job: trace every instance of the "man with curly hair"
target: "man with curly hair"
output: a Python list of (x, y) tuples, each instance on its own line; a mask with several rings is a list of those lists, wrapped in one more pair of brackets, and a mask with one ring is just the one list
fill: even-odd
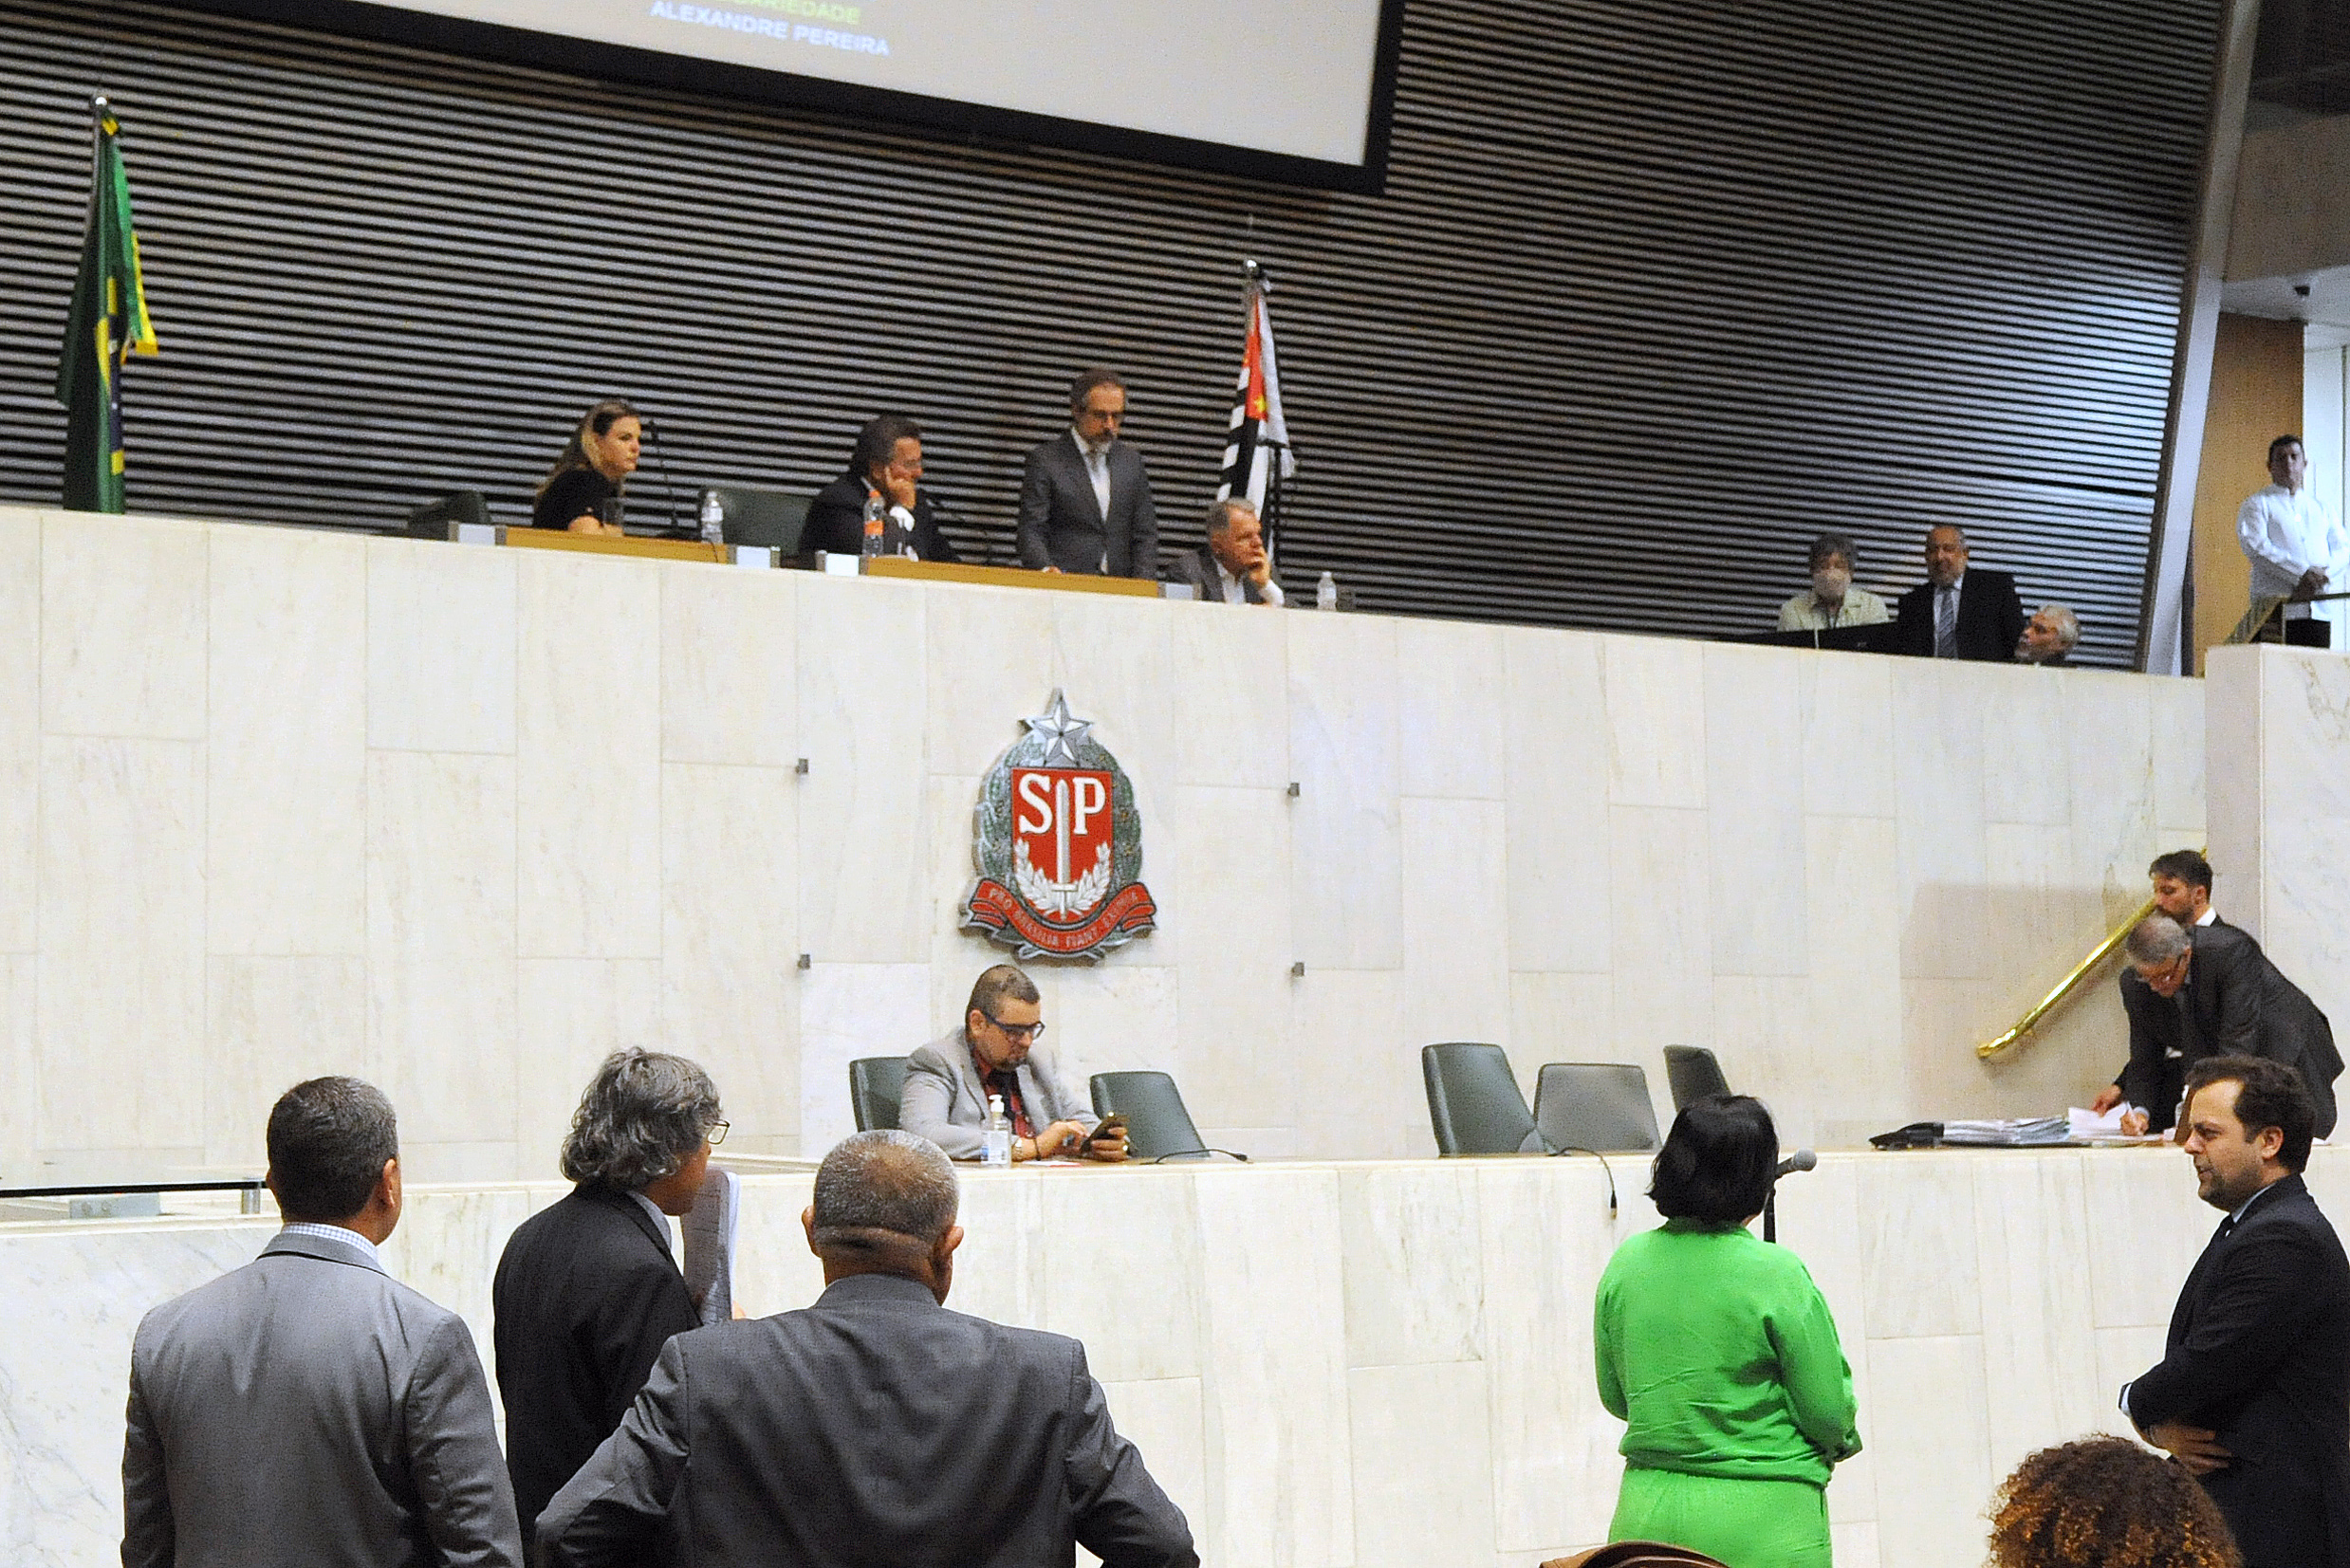
[(2003, 1484), (1993, 1503), (1990, 1543), (1992, 1568), (2241, 1568), (2242, 1561), (2223, 1516), (2187, 1471), (2119, 1437), (2100, 1436), (2039, 1450), (2026, 1457)]

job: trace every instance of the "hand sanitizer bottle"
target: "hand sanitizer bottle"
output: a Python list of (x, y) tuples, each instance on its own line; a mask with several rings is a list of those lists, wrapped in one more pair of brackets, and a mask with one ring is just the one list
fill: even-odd
[(1011, 1132), (1007, 1120), (1003, 1097), (991, 1094), (989, 1098), (989, 1115), (983, 1141), (983, 1164), (991, 1167), (1008, 1167), (1011, 1163)]

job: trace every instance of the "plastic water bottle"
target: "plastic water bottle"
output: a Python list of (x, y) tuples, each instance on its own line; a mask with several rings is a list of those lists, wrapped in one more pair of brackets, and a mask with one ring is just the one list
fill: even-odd
[(1321, 574), (1316, 592), (1316, 609), (1323, 611), (1335, 611), (1338, 607), (1338, 590), (1333, 574), (1327, 570)]
[(715, 489), (704, 491), (699, 514), (700, 533), (703, 542), (713, 544), (723, 544), (723, 507)]
[(1008, 1167), (1011, 1163), (1011, 1133), (1006, 1116), (1004, 1098), (999, 1095), (990, 1095), (989, 1099), (989, 1115), (983, 1141), (983, 1165)]
[(863, 558), (872, 559), (881, 555), (885, 526), (885, 509), (879, 494), (869, 489), (863, 511), (863, 526), (860, 553)]

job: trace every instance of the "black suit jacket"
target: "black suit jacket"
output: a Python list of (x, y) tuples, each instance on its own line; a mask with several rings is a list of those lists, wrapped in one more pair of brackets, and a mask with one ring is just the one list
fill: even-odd
[[(2178, 1003), (2155, 994), (2131, 966), (2124, 961), (2117, 983), (2129, 1029), (2130, 1056), (2115, 1080), (2129, 1103), (2149, 1113), (2149, 1132), (2162, 1132), (2172, 1128), (2183, 1091), (2186, 1065)], [(2223, 918), (2214, 915), (2210, 928), (2227, 926)], [(2190, 927), (2191, 940), (2193, 932), (2209, 928)]]
[[(863, 536), (863, 509), (871, 486), (865, 476), (852, 472), (829, 482), (811, 502), (801, 537), (800, 553), (822, 551), (852, 555), (860, 554)], [(961, 560), (940, 532), (932, 499), (918, 491), (912, 512), (916, 523), (910, 533), (893, 519), (886, 521), (882, 552), (897, 556), (908, 543), (921, 561), (953, 563)]]
[(1090, 477), (1072, 435), (1065, 432), (1031, 450), (1026, 461), (1017, 522), (1017, 541), (1022, 564), (1033, 570), (1052, 565), (1067, 573), (1101, 574), (1105, 556), (1108, 575), (1152, 579), (1157, 576), (1156, 522), (1147, 471), (1140, 453), (1124, 440), (1115, 441), (1106, 452), (1112, 501), (1104, 518)]
[(508, 1462), (526, 1543), (536, 1514), (620, 1423), (670, 1337), (698, 1326), (699, 1317), (670, 1250), (668, 1232), (628, 1193), (583, 1186), (517, 1227), (505, 1248), (493, 1281), (495, 1372), (506, 1411)]
[[(2215, 923), (2191, 931), (2192, 955), (2187, 981), (2170, 1005), (2181, 1058), (2174, 1065), (2183, 1071), (2208, 1056), (2248, 1055), (2284, 1061), (2299, 1070), (2315, 1104), (2317, 1135), (2329, 1136), (2338, 1117), (2333, 1083), (2343, 1068), (2326, 1017), (2266, 956), (2255, 940), (2240, 929)], [(2131, 1072), (2140, 1072), (2143, 1053), (2158, 1053), (2162, 1037), (2158, 1029), (2133, 1030)], [(2163, 1006), (2162, 999), (2145, 992), (2151, 1014)]]
[[(2011, 662), (2026, 618), (2011, 574), (1970, 566), (1963, 573), (1955, 628), (1958, 658), (1997, 662)], [(1934, 586), (1928, 581), (1902, 594), (1897, 605), (1896, 647), (1900, 654), (1931, 657), (1934, 652)]]
[[(1212, 551), (1206, 544), (1178, 558), (1171, 573), (1171, 580), (1190, 585), (1200, 600), (1223, 604), (1223, 584)], [(1257, 585), (1244, 578), (1242, 583), (1245, 604), (1260, 605), (1265, 602), (1264, 595)]]
[(864, 1274), (833, 1282), (811, 1308), (681, 1335), (664, 1348), (645, 1392), (616, 1431), (538, 1521), (546, 1568), (664, 1561), (675, 1568), (1034, 1568), (1070, 1564), (1078, 1541), (1113, 1568), (1194, 1568), (1198, 1560), (1187, 1522), (1112, 1424), (1078, 1341), (947, 1312), (918, 1282)]
[(2174, 1419), (2211, 1430), (2235, 1460), (2202, 1483), (2228, 1521), (2248, 1568), (2350, 1568), (2350, 1260), (2299, 1175), (2288, 1175), (2255, 1199), (2239, 1226), (2223, 1225), (2193, 1267), (2182, 1290), (2168, 1331), (2164, 1360), (2128, 1387), (2129, 1414), (2142, 1430)]

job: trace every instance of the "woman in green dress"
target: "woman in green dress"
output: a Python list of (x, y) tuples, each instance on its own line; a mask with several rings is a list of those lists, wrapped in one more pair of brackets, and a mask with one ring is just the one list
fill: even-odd
[(1708, 1554), (1733, 1568), (1827, 1568), (1831, 1560), (1824, 1491), (1833, 1465), (1860, 1451), (1852, 1379), (1830, 1312), (1800, 1259), (1747, 1229), (1769, 1194), (1779, 1153), (1767, 1109), (1747, 1096), (1719, 1096), (1693, 1102), (1680, 1112), (1655, 1164), (1651, 1195), (1665, 1225), (1624, 1241), (1601, 1276), (1595, 1307), (1596, 1376), (1602, 1404), (1629, 1426), (1619, 1448), (1627, 1463), (1609, 1539), (1667, 1541)]

